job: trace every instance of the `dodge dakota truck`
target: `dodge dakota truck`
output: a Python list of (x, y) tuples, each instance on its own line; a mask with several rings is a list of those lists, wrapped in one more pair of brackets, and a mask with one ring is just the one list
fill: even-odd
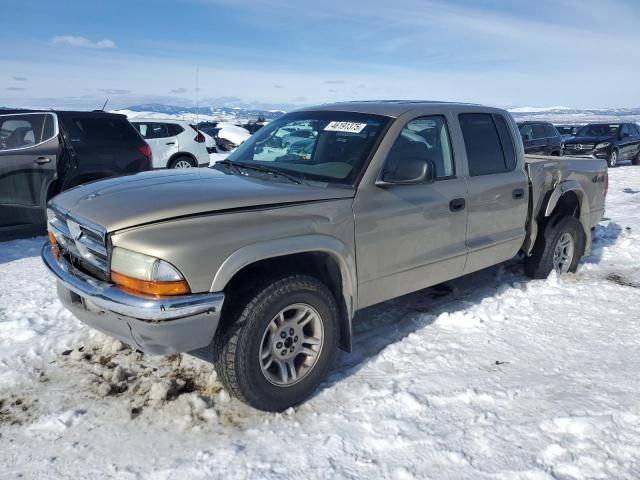
[[(527, 275), (543, 279), (554, 270), (561, 274), (575, 271), (581, 256), (591, 251), (591, 230), (603, 217), (608, 178), (605, 160), (540, 157), (526, 157), (517, 125), (505, 110), (468, 104), (409, 101), (376, 101), (324, 105), (291, 112), (265, 126), (222, 161), (206, 169), (147, 172), (77, 187), (54, 198), (48, 205), (49, 240), (41, 252), (46, 265), (56, 278), (60, 301), (81, 321), (142, 351), (158, 354), (208, 351), (225, 389), (249, 405), (267, 411), (281, 411), (308, 398), (329, 371), (338, 349), (351, 350), (353, 315), (365, 308), (508, 260), (523, 251)], [(282, 137), (300, 129), (314, 145), (302, 150), (283, 143)]]

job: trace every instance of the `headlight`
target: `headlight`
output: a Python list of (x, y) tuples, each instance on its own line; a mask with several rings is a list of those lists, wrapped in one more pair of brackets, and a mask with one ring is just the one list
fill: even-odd
[(610, 146), (610, 142), (604, 142), (597, 144), (595, 147), (596, 150), (602, 149), (606, 148)]
[(114, 283), (122, 289), (131, 293), (157, 296), (180, 295), (190, 293), (189, 286), (180, 272), (169, 263), (161, 259), (122, 248), (117, 247), (113, 249), (111, 257), (111, 276)]

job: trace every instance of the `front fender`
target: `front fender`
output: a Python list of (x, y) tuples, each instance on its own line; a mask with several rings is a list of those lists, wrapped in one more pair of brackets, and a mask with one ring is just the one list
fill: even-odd
[(234, 276), (245, 267), (262, 260), (299, 253), (312, 252), (322, 252), (330, 254), (337, 262), (340, 267), (340, 271), (342, 278), (342, 292), (348, 315), (349, 321), (353, 318), (353, 314), (357, 308), (357, 281), (355, 261), (353, 255), (347, 246), (335, 237), (319, 234), (311, 234), (266, 241), (242, 247), (229, 256), (222, 264), (215, 274), (210, 290), (212, 292), (221, 292)]

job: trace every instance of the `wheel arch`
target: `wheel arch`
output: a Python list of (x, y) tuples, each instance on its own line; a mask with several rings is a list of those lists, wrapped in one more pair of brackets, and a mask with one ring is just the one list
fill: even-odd
[(577, 180), (566, 180), (557, 185), (551, 194), (545, 209), (544, 217), (549, 218), (557, 214), (575, 216), (581, 223), (587, 238), (585, 248), (585, 255), (591, 254), (591, 237), (590, 233), (591, 227), (591, 213), (587, 194)]
[(338, 239), (324, 235), (310, 235), (269, 241), (242, 247), (229, 256), (216, 272), (210, 288), (212, 292), (225, 290), (233, 282), (253, 273), (266, 270), (270, 274), (275, 272), (278, 268), (315, 275), (325, 282), (335, 296), (341, 310), (340, 327), (340, 347), (347, 351), (351, 351), (352, 341), (352, 321), (357, 305), (357, 286), (355, 261), (348, 247)]

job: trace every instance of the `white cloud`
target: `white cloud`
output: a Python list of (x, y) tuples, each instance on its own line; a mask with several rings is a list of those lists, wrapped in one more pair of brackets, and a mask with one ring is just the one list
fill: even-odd
[(57, 45), (64, 45), (76, 47), (98, 49), (111, 49), (116, 48), (116, 43), (109, 39), (105, 39), (98, 41), (92, 41), (84, 37), (78, 36), (62, 35), (64, 36), (54, 36), (52, 39), (52, 44)]

